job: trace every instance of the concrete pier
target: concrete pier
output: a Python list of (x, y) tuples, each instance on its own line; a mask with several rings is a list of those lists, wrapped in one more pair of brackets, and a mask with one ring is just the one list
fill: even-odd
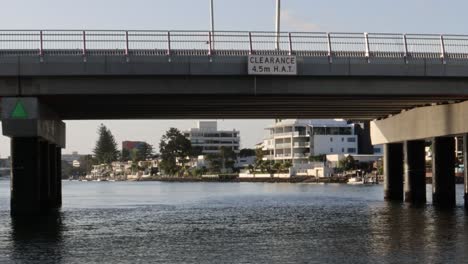
[(40, 138), (34, 137), (18, 138), (11, 138), (12, 175), (11, 184), (11, 215), (31, 213), (40, 213), (40, 157)]
[(50, 172), (51, 170), (49, 162), (49, 149), (48, 142), (44, 140), (40, 140), (40, 151), (39, 160), (40, 172), (39, 172), (40, 192), (39, 197), (40, 201), (41, 211), (46, 211), (49, 209), (51, 201), (51, 197), (50, 193), (51, 185)]
[(27, 137), (23, 138), (15, 137), (11, 141), (12, 165), (11, 198), (11, 215), (25, 215), (43, 213), (53, 210), (61, 206), (61, 167), (59, 166), (60, 158), (61, 149), (54, 144), (51, 144), (47, 141), (41, 138), (35, 137)]
[(432, 186), (433, 188), (433, 204), (440, 207), (447, 208), (451, 208), (456, 205), (455, 186), (455, 171), (454, 167), (455, 163), (455, 139), (452, 137), (437, 137), (433, 139), (432, 148), (433, 153), (432, 154), (433, 162), (432, 160), (433, 180)]
[(60, 119), (59, 115), (53, 111), (46, 105), (40, 102), (38, 98), (23, 97), (19, 98), (2, 98), (1, 102), (2, 114), (2, 133), (11, 138), (12, 173), (11, 196), (11, 215), (28, 215), (49, 212), (61, 206), (61, 148), (65, 148), (65, 124)]
[(416, 140), (414, 141), (406, 141), (404, 144), (404, 197), (405, 201), (414, 204), (424, 204), (426, 201), (425, 162), (425, 140)]
[(58, 195), (57, 190), (57, 160), (56, 156), (57, 154), (56, 149), (56, 145), (54, 144), (48, 144), (49, 152), (48, 160), (50, 169), (49, 172), (50, 185), (49, 196), (49, 205), (47, 205), (51, 208), (56, 208), (58, 207), (57, 196)]
[(463, 147), (464, 167), (464, 196), (465, 208), (468, 210), (468, 166), (468, 134), (464, 134), (463, 139)]
[(384, 199), (390, 201), (403, 201), (403, 143), (390, 143), (384, 145)]
[(62, 206), (62, 165), (61, 161), (62, 151), (61, 147), (60, 147), (56, 145), (56, 156), (55, 154), (56, 162), (56, 207), (59, 208)]

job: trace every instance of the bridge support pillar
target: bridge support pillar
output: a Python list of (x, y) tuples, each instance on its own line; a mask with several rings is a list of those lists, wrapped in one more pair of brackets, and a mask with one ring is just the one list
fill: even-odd
[(384, 199), (390, 201), (403, 201), (403, 143), (390, 143), (384, 145)]
[(455, 139), (452, 137), (437, 137), (433, 139), (432, 146), (432, 166), (433, 180), (432, 184), (433, 192), (433, 204), (442, 208), (451, 208), (456, 205), (455, 186), (455, 172), (454, 168), (455, 164)]
[(464, 134), (463, 139), (463, 148), (464, 168), (464, 201), (465, 207), (468, 211), (468, 134)]
[(58, 208), (60, 207), (58, 199), (58, 192), (59, 184), (58, 180), (60, 180), (60, 184), (62, 180), (58, 178), (59, 176), (57, 168), (58, 164), (57, 155), (56, 144), (50, 143), (52, 144), (48, 144), (49, 150), (49, 163), (50, 173), (49, 172), (50, 179), (50, 192), (49, 207), (52, 208)]
[(47, 141), (43, 140), (39, 140), (39, 175), (38, 173), (39, 181), (39, 196), (41, 211), (48, 211), (51, 203), (51, 174), (50, 176), (51, 170), (49, 160), (49, 145)]
[(39, 213), (41, 210), (40, 195), (41, 191), (40, 174), (41, 169), (40, 162), (40, 139), (36, 137), (18, 138), (11, 138), (11, 156), (12, 160), (11, 181), (11, 211), (12, 215), (19, 214)]
[(28, 97), (17, 98), (11, 97), (4, 97), (1, 101), (3, 134), (11, 138), (12, 173), (11, 188), (11, 215), (27, 215), (47, 212), (61, 206), (61, 148), (65, 147), (65, 125), (54, 112), (36, 98)]
[(405, 201), (413, 204), (424, 204), (426, 201), (425, 161), (425, 140), (416, 140), (414, 141), (406, 141), (404, 145), (404, 197)]
[(62, 206), (62, 162), (61, 164), (62, 151), (61, 147), (60, 147), (56, 145), (55, 148), (55, 152), (56, 152), (55, 156), (56, 162), (56, 168), (55, 166), (56, 172), (56, 207), (59, 208)]

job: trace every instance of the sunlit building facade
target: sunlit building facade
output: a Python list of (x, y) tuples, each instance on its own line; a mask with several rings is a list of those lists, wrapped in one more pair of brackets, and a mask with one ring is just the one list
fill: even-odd
[(320, 119), (307, 120), (303, 119), (294, 119), (292, 120), (283, 120), (277, 121), (274, 125), (267, 128), (267, 135), (261, 147), (266, 154), (265, 159), (269, 160), (282, 161), (288, 160), (295, 164), (304, 164), (309, 162), (309, 157), (313, 156), (331, 154), (358, 154), (358, 137), (355, 133), (354, 124), (348, 124), (345, 120), (335, 119), (328, 120)]
[(219, 153), (221, 147), (226, 147), (232, 149), (236, 153), (240, 153), (240, 132), (234, 129), (232, 130), (218, 130), (216, 121), (199, 121), (196, 128), (193, 128), (187, 131), (182, 132), (191, 142), (193, 147), (199, 147), (203, 154), (215, 154)]

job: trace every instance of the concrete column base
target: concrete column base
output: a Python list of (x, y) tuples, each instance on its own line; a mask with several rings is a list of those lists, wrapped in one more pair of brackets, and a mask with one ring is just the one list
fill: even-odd
[(11, 145), (12, 168), (11, 177), (11, 203), (11, 215), (40, 213), (41, 209), (40, 202), (40, 184), (39, 180), (40, 168), (40, 139), (35, 137), (29, 138), (11, 138)]
[(384, 199), (388, 201), (403, 201), (403, 144), (399, 143), (390, 143), (384, 145)]
[(452, 137), (437, 137), (433, 139), (432, 151), (433, 149), (433, 181), (432, 185), (433, 189), (433, 204), (442, 208), (452, 208), (456, 206), (455, 183), (455, 139)]
[(11, 190), (11, 214), (14, 216), (47, 213), (61, 206), (61, 178), (59, 185), (57, 179), (58, 167), (56, 163), (58, 159), (56, 155), (59, 153), (55, 144), (50, 144), (46, 141), (37, 137), (29, 137), (25, 138), (15, 137), (11, 140), (12, 171)]
[(406, 141), (404, 144), (404, 163), (405, 167), (404, 186), (404, 192), (405, 202), (416, 204), (422, 204), (426, 203), (426, 199), (425, 162), (425, 140), (418, 140), (416, 141)]

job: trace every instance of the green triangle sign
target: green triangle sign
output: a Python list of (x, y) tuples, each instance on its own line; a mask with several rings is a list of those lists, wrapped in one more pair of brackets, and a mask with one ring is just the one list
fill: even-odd
[(20, 119), (24, 119), (28, 118), (28, 115), (23, 104), (21, 100), (18, 100), (11, 114), (11, 118)]

